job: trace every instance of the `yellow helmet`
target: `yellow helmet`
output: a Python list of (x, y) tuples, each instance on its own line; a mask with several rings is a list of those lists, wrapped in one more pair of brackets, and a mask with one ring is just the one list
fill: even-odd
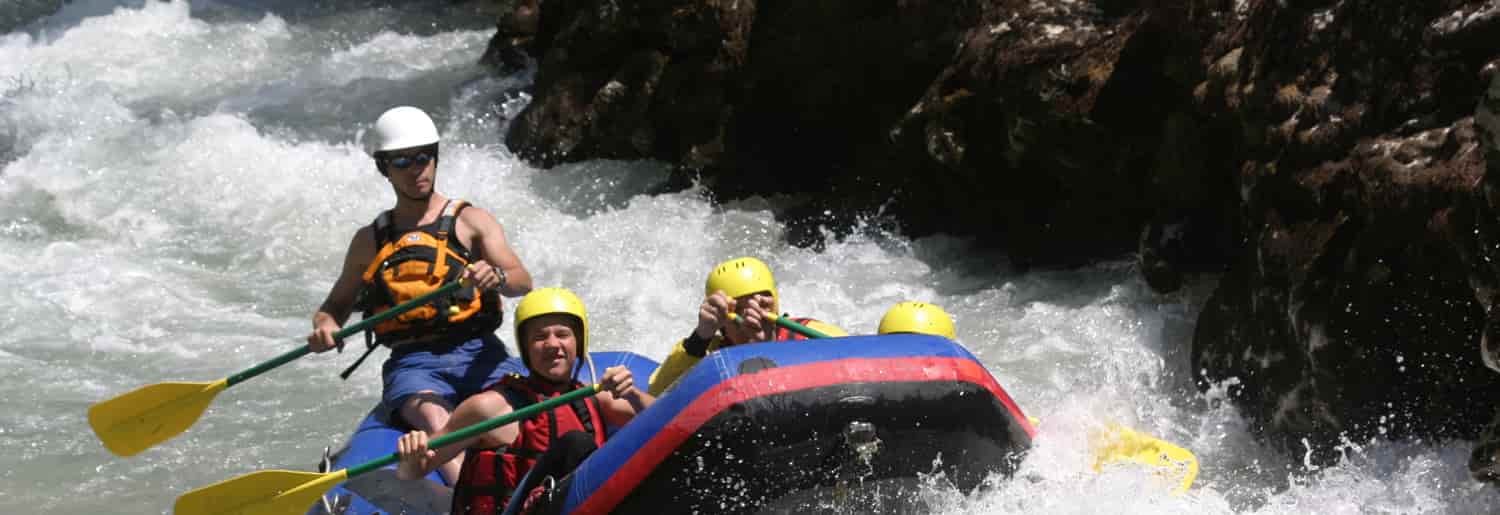
[(878, 334), (903, 333), (916, 333), (943, 336), (950, 339), (956, 339), (955, 327), (951, 318), (944, 310), (937, 306), (919, 302), (907, 301), (898, 303), (887, 311), (880, 321), (878, 329)]
[(549, 314), (567, 314), (577, 318), (581, 326), (581, 334), (577, 335), (578, 346), (577, 353), (579, 358), (586, 356), (588, 333), (588, 319), (586, 309), (580, 299), (572, 291), (562, 288), (542, 288), (533, 290), (523, 297), (516, 307), (514, 324), (515, 328), (515, 344), (524, 363), (530, 368), (529, 360), (525, 348), (524, 324), (530, 319)]
[(769, 292), (779, 307), (779, 300), (773, 276), (768, 266), (760, 260), (753, 257), (742, 257), (719, 263), (708, 276), (705, 287), (705, 296), (710, 295), (715, 291), (722, 290), (730, 297), (734, 298), (759, 292)]

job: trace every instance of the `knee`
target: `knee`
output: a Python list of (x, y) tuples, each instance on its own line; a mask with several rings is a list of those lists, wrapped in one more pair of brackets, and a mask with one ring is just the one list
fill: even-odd
[(411, 396), (402, 405), (401, 414), (408, 422), (418, 429), (431, 432), (441, 427), (448, 419), (451, 409), (447, 400), (440, 395), (430, 392), (423, 392)]

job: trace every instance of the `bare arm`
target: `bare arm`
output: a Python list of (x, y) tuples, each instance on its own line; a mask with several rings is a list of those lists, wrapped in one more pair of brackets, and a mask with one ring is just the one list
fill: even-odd
[(532, 279), (529, 273), (509, 244), (501, 224), (488, 212), (480, 208), (471, 206), (460, 212), (460, 220), (474, 231), (473, 243), (470, 247), (479, 258), (504, 272), (506, 280), (499, 290), (502, 295), (509, 297), (520, 296), (532, 291)]
[(329, 293), (313, 316), (313, 330), (307, 338), (309, 348), (315, 352), (323, 352), (337, 345), (333, 337), (350, 315), (359, 292), (363, 284), (362, 275), (376, 254), (372, 227), (364, 226), (354, 235), (345, 256), (341, 271)]
[(600, 381), (603, 391), (596, 395), (607, 423), (620, 428), (655, 402), (655, 397), (635, 387), (632, 372), (625, 366), (615, 366), (607, 369)]

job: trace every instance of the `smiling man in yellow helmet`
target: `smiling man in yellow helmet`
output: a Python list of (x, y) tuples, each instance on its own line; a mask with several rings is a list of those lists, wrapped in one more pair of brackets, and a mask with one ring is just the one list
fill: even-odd
[[(409, 480), (421, 478), (439, 465), (462, 455), (463, 465), (455, 485), (452, 514), (494, 513), (517, 490), (531, 494), (543, 477), (561, 478), (608, 439), (608, 427), (621, 427), (654, 402), (654, 398), (637, 389), (630, 369), (622, 365), (606, 368), (598, 380), (600, 393), (545, 412), (535, 417), (507, 424), (445, 448), (428, 449), (429, 435), (421, 430), (409, 432), (398, 441), (398, 478)], [(516, 347), (530, 374), (507, 376), (459, 404), (446, 426), (430, 435), (441, 436), (586, 386), (576, 378), (590, 346), (588, 314), (580, 298), (563, 288), (541, 288), (528, 293), (515, 308)], [(533, 469), (536, 473), (523, 481)]]
[[(710, 352), (723, 347), (752, 342), (798, 340), (806, 337), (776, 325), (773, 319), (781, 308), (774, 278), (768, 266), (760, 260), (752, 257), (741, 257), (720, 263), (709, 273), (705, 286), (705, 298), (699, 307), (697, 327), (674, 347), (673, 351), (650, 378), (649, 392), (653, 395), (661, 395), (684, 373)], [(817, 320), (793, 317), (795, 321), (830, 336), (847, 336), (846, 332), (840, 328)], [(740, 321), (731, 321), (730, 313), (736, 314)]]

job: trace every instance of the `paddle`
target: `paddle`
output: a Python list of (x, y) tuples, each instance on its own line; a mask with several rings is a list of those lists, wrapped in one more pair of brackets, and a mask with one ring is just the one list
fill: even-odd
[[(118, 456), (131, 456), (180, 434), (194, 424), (219, 392), (310, 353), (310, 349), (304, 345), (255, 366), (215, 382), (169, 382), (149, 385), (91, 406), (88, 413), (89, 423), (106, 448)], [(346, 327), (334, 334), (335, 340), (341, 340), (453, 291), (463, 285), (465, 281), (457, 281)]]
[(1099, 473), (1105, 465), (1121, 462), (1133, 462), (1151, 466), (1158, 476), (1177, 485), (1172, 493), (1183, 494), (1190, 488), (1199, 471), (1197, 457), (1188, 450), (1143, 433), (1115, 424), (1109, 424), (1105, 431), (1093, 433), (1095, 454), (1094, 471)]
[[(1152, 467), (1156, 474), (1176, 484), (1175, 494), (1185, 493), (1193, 483), (1199, 471), (1197, 457), (1186, 449), (1147, 434), (1111, 423), (1105, 432), (1094, 433), (1095, 461), (1092, 468), (1097, 472), (1101, 471), (1103, 466), (1120, 462), (1133, 462)], [(828, 336), (792, 320), (772, 314), (767, 314), (776, 324), (811, 338), (828, 338)], [(736, 313), (730, 313), (731, 320), (743, 321)], [(1037, 421), (1032, 418), (1031, 423), (1036, 426)]]
[[(770, 313), (765, 314), (776, 324), (809, 337), (818, 339), (831, 338), (831, 336), (806, 326), (793, 320)], [(743, 319), (736, 313), (729, 313), (729, 318), (734, 321), (744, 323)]]
[[(392, 453), (383, 457), (349, 468), (326, 473), (273, 470), (256, 472), (193, 490), (179, 497), (173, 507), (176, 515), (224, 514), (251, 515), (303, 514), (330, 488), (350, 478), (376, 470), (399, 460), (399, 453)], [(497, 427), (526, 418), (599, 391), (599, 385), (595, 384), (568, 393), (462, 429), (432, 440), (428, 447), (433, 449), (448, 446)]]

